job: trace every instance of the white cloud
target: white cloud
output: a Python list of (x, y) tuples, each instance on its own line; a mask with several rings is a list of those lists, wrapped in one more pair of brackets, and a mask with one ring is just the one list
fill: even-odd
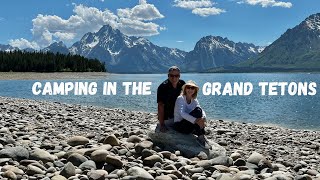
[(160, 27), (159, 29), (160, 31), (164, 31), (168, 29), (165, 27)]
[(243, 1), (239, 1), (238, 4), (247, 3), (245, 4), (254, 5), (261, 5), (263, 7), (279, 7), (290, 8), (292, 7), (292, 3), (291, 2), (287, 2), (271, 0), (245, 0)]
[(213, 5), (213, 3), (209, 0), (177, 0), (173, 1), (176, 3), (174, 6), (186, 9), (193, 9), (203, 7), (212, 7)]
[(155, 6), (151, 4), (147, 4), (146, 1), (140, 0), (140, 4), (136, 6), (131, 9), (128, 8), (124, 9), (118, 9), (118, 16), (121, 18), (126, 18), (140, 20), (156, 20), (154, 19), (164, 18), (164, 17), (158, 10)]
[(119, 24), (118, 29), (125, 34), (127, 34), (137, 36), (150, 36), (159, 34), (158, 29), (159, 29), (159, 25), (156, 24), (151, 22), (144, 22), (137, 20), (125, 18), (121, 18), (119, 21)]
[(149, 21), (156, 19), (162, 18), (164, 17), (153, 4), (149, 4), (144, 0), (140, 0), (138, 5), (137, 5), (131, 9), (128, 8), (124, 9), (119, 9), (117, 15), (107, 9), (103, 10), (100, 10), (94, 7), (87, 7), (83, 5), (74, 5), (73, 15), (66, 19), (63, 18), (56, 15), (45, 15), (39, 14), (36, 18), (32, 20), (33, 24), (31, 31), (33, 35), (33, 40), (29, 42), (28, 40), (24, 39), (10, 40), (16, 47), (21, 46), (25, 46), (43, 48), (55, 41), (63, 41), (68, 44), (70, 44), (79, 39), (87, 32), (96, 32), (104, 25), (108, 24), (114, 28), (118, 29), (127, 35), (150, 36), (159, 34), (159, 31), (164, 30), (164, 27), (161, 27), (157, 24)]
[(175, 7), (179, 7), (184, 9), (188, 9), (192, 10), (192, 13), (200, 16), (205, 17), (212, 15), (218, 15), (224, 12), (227, 12), (223, 9), (212, 7), (216, 4), (209, 0), (174, 0), (174, 5)]
[(179, 43), (183, 43), (185, 41), (178, 40), (175, 42)]
[(209, 8), (196, 8), (192, 10), (192, 13), (200, 16), (205, 17), (212, 15), (218, 15), (222, 13), (227, 12), (225, 10), (213, 7)]
[(36, 42), (30, 42), (27, 40), (23, 38), (19, 39), (13, 40), (10, 40), (9, 44), (14, 47), (16, 47), (20, 49), (31, 48), (35, 49), (39, 49), (39, 47)]

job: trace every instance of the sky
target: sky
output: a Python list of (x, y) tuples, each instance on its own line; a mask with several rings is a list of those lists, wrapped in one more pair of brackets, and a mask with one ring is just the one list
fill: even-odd
[(297, 25), (312, 14), (320, 13), (320, 0), (314, 0), (45, 0), (2, 0), (0, 8), (0, 44), (9, 44), (20, 49), (29, 48), (38, 49), (46, 47), (54, 42), (62, 41), (69, 47), (75, 42), (80, 40), (85, 33), (98, 31), (103, 25), (107, 24), (129, 36), (141, 36), (146, 38), (156, 45), (179, 49), (190, 52), (201, 38), (208, 35), (225, 37), (235, 42), (246, 42), (261, 46), (267, 46), (277, 39), (288, 29)]

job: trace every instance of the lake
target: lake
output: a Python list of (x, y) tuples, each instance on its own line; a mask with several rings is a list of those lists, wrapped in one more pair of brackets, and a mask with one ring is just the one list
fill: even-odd
[[(182, 74), (181, 79), (186, 80), (194, 80), (200, 87), (198, 98), (209, 119), (220, 119), (241, 122), (270, 125), (275, 125), (289, 128), (298, 129), (320, 130), (320, 90), (314, 95), (294, 95), (292, 96), (287, 93), (284, 95), (261, 95), (261, 88), (258, 82), (303, 82), (307, 83), (314, 82), (319, 86), (320, 78), (320, 74), (299, 73), (218, 73), (216, 74)], [(43, 84), (47, 82), (95, 82), (98, 84), (97, 93), (94, 95), (57, 95), (53, 96), (33, 95), (32, 91), (32, 87), (36, 80), (0, 80), (0, 96), (23, 98), (41, 100), (57, 101), (61, 102), (86, 105), (91, 105), (112, 108), (123, 108), (133, 110), (151, 112), (155, 113), (157, 109), (156, 96), (157, 87), (161, 82), (167, 78), (167, 74), (111, 74), (102, 78), (86, 80), (82, 79), (58, 80), (38, 80)], [(253, 90), (251, 94), (247, 96), (211, 95), (204, 95), (202, 89), (204, 83), (220, 82), (223, 85), (228, 82), (250, 82), (253, 86)], [(122, 82), (151, 82), (151, 95), (125, 95), (124, 89)], [(104, 82), (117, 82), (117, 95), (103, 95), (102, 91)], [(279, 94), (281, 90), (276, 90)]]

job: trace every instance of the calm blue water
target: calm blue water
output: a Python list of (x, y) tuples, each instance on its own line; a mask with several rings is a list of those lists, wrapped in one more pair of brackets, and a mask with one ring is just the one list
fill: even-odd
[[(185, 80), (194, 79), (201, 88), (205, 82), (219, 82), (223, 85), (227, 82), (252, 82), (254, 89), (250, 96), (204, 96), (201, 90), (198, 96), (201, 105), (204, 109), (210, 119), (222, 119), (243, 122), (247, 122), (259, 124), (272, 124), (295, 129), (313, 129), (320, 130), (320, 87), (316, 88), (318, 90), (316, 96), (261, 96), (260, 88), (257, 83), (262, 81), (271, 82), (315, 82), (320, 86), (320, 74), (294, 73), (263, 73), (231, 74), (182, 74), (181, 79)], [(98, 82), (98, 92), (92, 96), (78, 96), (72, 95), (64, 96), (60, 95), (54, 96), (36, 96), (32, 94), (32, 85), (37, 81), (25, 80), (0, 81), (0, 96), (47, 100), (78, 104), (100, 106), (114, 108), (123, 108), (133, 110), (152, 112), (156, 112), (157, 105), (156, 102), (156, 90), (159, 84), (166, 78), (166, 74), (119, 74), (109, 75), (105, 79), (91, 80), (78, 80), (88, 82)], [(151, 91), (151, 95), (142, 96), (124, 95), (124, 88), (120, 85), (125, 81), (138, 82), (152, 82)], [(103, 82), (117, 82), (118, 86), (116, 96), (111, 96), (102, 95), (102, 90)], [(58, 80), (57, 82), (79, 81), (77, 80)], [(39, 81), (44, 84), (46, 81)]]

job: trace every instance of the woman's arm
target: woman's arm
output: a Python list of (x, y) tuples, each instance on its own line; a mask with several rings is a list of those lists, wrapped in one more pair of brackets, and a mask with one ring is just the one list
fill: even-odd
[(186, 102), (183, 96), (179, 96), (176, 101), (176, 104), (175, 105), (177, 106), (179, 113), (181, 116), (183, 118), (187, 120), (192, 123), (194, 123), (196, 119), (196, 118), (190, 115), (188, 114), (190, 113), (185, 112), (186, 104)]

